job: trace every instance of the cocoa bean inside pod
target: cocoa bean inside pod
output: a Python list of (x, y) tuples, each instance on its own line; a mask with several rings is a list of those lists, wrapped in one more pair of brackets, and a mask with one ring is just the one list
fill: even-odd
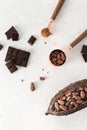
[(87, 87), (84, 87), (84, 89), (87, 93)]
[(75, 112), (80, 110), (86, 107), (87, 107), (87, 88), (85, 84), (87, 84), (87, 79), (82, 79), (84, 80), (77, 81), (73, 83), (72, 83), (58, 92), (52, 99), (50, 104), (48, 108), (48, 110), (46, 114), (49, 114), (59, 116), (68, 115)]

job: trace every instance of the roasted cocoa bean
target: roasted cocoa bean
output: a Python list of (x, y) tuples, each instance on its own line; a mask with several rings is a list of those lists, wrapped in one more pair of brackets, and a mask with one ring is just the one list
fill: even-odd
[(60, 109), (59, 106), (58, 102), (55, 102), (55, 106), (56, 110), (59, 110)]
[(60, 105), (64, 105), (66, 103), (62, 100), (58, 100), (58, 102)]
[(87, 87), (84, 87), (85, 92), (87, 92)]
[(67, 110), (67, 107), (62, 105), (60, 105), (60, 108), (65, 111)]
[(84, 99), (85, 97), (85, 92), (82, 90), (80, 93), (81, 98)]

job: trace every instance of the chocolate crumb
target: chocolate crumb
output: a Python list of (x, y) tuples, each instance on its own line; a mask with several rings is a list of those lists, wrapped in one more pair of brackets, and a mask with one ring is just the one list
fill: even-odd
[(47, 44), (47, 42), (44, 42), (44, 44)]
[(42, 68), (42, 71), (44, 71), (44, 68)]
[(25, 81), (23, 80), (25, 79), (21, 79), (21, 82)]
[(41, 82), (42, 81), (45, 80), (45, 77), (40, 77)]
[(35, 90), (35, 86), (33, 82), (31, 82), (30, 85), (30, 90), (33, 91)]

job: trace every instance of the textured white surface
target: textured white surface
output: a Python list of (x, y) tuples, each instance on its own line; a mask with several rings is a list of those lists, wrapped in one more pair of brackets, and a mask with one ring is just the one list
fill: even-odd
[[(45, 116), (44, 114), (46, 111), (50, 102), (50, 99), (61, 89), (65, 86), (74, 81), (82, 79), (87, 78), (87, 63), (85, 63), (80, 53), (82, 45), (85, 44), (87, 45), (87, 39), (85, 39), (70, 52), (68, 53), (66, 62), (62, 67), (56, 68), (50, 65), (48, 60), (49, 54), (53, 49), (57, 48), (61, 49), (65, 47), (73, 40), (83, 31), (87, 28), (87, 0), (66, 0), (64, 5), (52, 28), (53, 35), (46, 39), (42, 38), (40, 35), (40, 30), (47, 25), (48, 21), (53, 10), (58, 0), (4, 0), (0, 0), (0, 43), (4, 44), (4, 49), (0, 53), (0, 130), (59, 130), (57, 129), (64, 130), (78, 130), (87, 129), (87, 108), (74, 114), (65, 117)], [(20, 67), (18, 71), (13, 74), (9, 72), (5, 65), (4, 59), (6, 54), (7, 49), (9, 45), (22, 49), (27, 50), (31, 52), (31, 56), (28, 67), (24, 68)], [(12, 25), (16, 26), (20, 34), (20, 40), (17, 42), (7, 41), (7, 40), (4, 34)], [(26, 42), (31, 35), (32, 34), (36, 35), (38, 39), (36, 43), (32, 47)], [(32, 93), (29, 89), (29, 84), (33, 80), (35, 83), (37, 88), (36, 91)], [(41, 76), (45, 76), (48, 78), (42, 82), (37, 78)], [(42, 68), (46, 69), (42, 73)], [(24, 79), (24, 82), (21, 82), (21, 79)], [(44, 42), (48, 42), (45, 46)], [(46, 72), (49, 71), (49, 74)]]

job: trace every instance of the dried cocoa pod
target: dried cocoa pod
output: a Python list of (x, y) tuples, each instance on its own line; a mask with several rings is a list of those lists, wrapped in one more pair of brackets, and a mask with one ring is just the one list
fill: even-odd
[[(83, 79), (83, 80), (78, 81), (70, 84), (66, 87), (61, 90), (53, 97), (51, 101), (47, 112), (46, 113), (47, 116), (49, 114), (59, 116), (68, 115), (72, 113), (76, 112), (86, 107), (87, 107), (87, 95), (86, 97), (87, 93), (87, 86), (86, 88), (87, 83), (87, 79)], [(70, 98), (70, 100), (66, 100), (68, 99)], [(59, 104), (59, 105), (57, 104), (58, 102)], [(62, 100), (63, 99), (65, 100)]]

